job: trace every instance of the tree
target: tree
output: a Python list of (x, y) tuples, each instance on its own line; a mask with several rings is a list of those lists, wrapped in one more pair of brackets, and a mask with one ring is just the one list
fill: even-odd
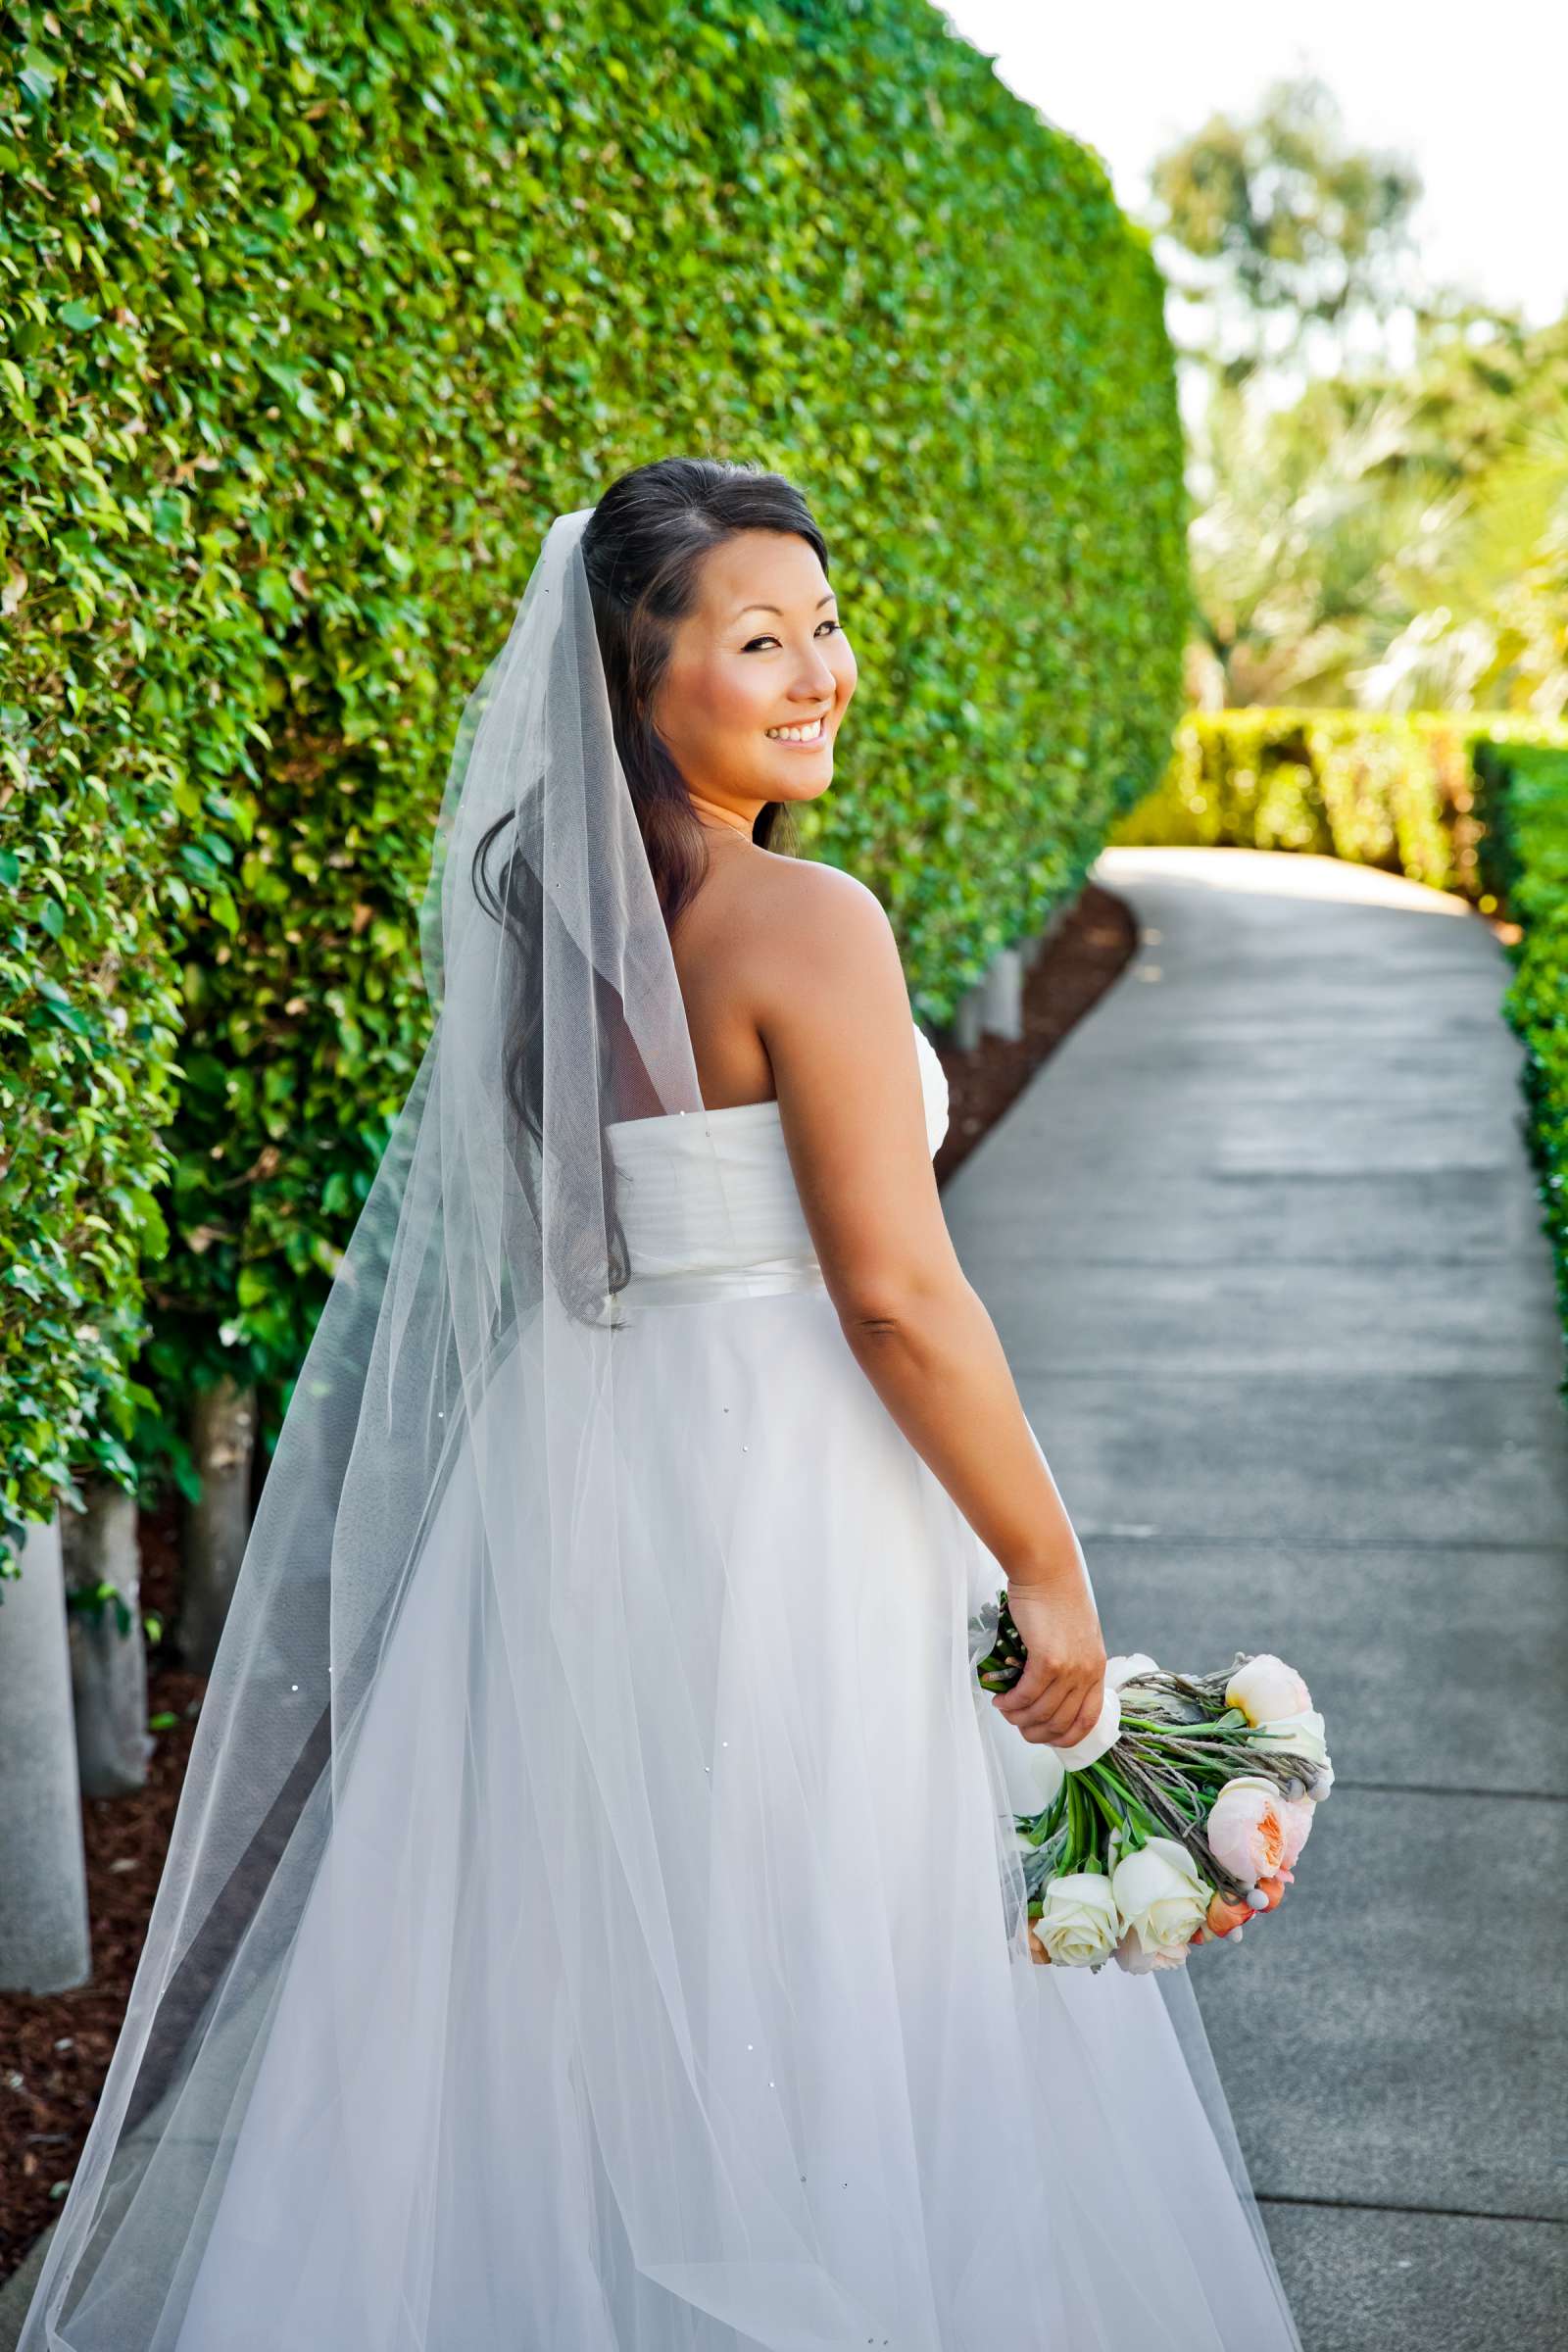
[(1552, 720), (1568, 711), (1568, 318), (1531, 331), (1512, 318), (1472, 314), (1458, 316), (1445, 333), (1427, 335), (1413, 381), (1424, 463), (1432, 469), (1445, 465), (1464, 493), (1461, 512), (1437, 552), (1420, 608), (1405, 628), (1354, 681), (1357, 698), (1372, 709), (1448, 707), (1504, 710)]
[[(1510, 709), (1553, 718), (1568, 709), (1568, 321), (1531, 330), (1515, 314), (1423, 282), (1411, 260), (1407, 224), (1421, 182), (1407, 162), (1351, 148), (1329, 89), (1309, 77), (1275, 82), (1247, 121), (1217, 114), (1154, 164), (1155, 230), (1178, 302), (1205, 310), (1197, 333), (1180, 337), (1189, 444), (1192, 565), (1200, 625), (1187, 660), (1192, 698), (1209, 706), (1287, 701), (1382, 709)], [(1409, 331), (1400, 356), (1364, 331), (1398, 313)]]
[(1321, 79), (1304, 76), (1274, 82), (1249, 122), (1216, 112), (1199, 131), (1158, 157), (1151, 177), (1157, 213), (1151, 224), (1169, 244), (1167, 273), (1180, 300), (1208, 307), (1197, 341), (1182, 346), (1231, 385), (1240, 384), (1263, 367), (1303, 358), (1313, 342), (1342, 352), (1352, 326), (1412, 305), (1407, 220), (1423, 185), (1407, 160), (1364, 152), (1346, 143), (1338, 103)]
[(20, 1573), (7, 1581), (0, 1601), (0, 1989), (52, 1992), (82, 1984), (90, 1973), (90, 1942), (76, 1745), (74, 1726), (59, 1513), (46, 1522), (29, 1522), (20, 1551)]
[(1568, 322), (1531, 333), (1514, 320), (1462, 308), (1423, 336), (1417, 364), (1408, 369), (1316, 380), (1288, 408), (1269, 410), (1252, 384), (1218, 383), (1190, 431), (1195, 513), (1190, 544), (1200, 631), (1188, 659), (1192, 698), (1208, 706), (1290, 701), (1379, 709), (1501, 709), (1554, 718), (1568, 707)]
[(1465, 492), (1411, 462), (1418, 414), (1412, 397), (1392, 386), (1348, 404), (1333, 385), (1313, 385), (1293, 410), (1271, 414), (1243, 386), (1221, 382), (1194, 429), (1193, 466), (1202, 485), (1189, 540), (1200, 635), (1188, 668), (1195, 699), (1211, 707), (1259, 703), (1339, 704), (1353, 700), (1349, 676), (1397, 638), (1426, 600), (1428, 573), (1465, 506)]

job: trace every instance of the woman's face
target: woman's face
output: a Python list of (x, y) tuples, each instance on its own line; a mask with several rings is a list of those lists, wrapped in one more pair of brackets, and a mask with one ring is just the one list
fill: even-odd
[[(813, 548), (797, 534), (749, 529), (720, 543), (702, 560), (697, 606), (676, 627), (671, 656), (655, 703), (654, 722), (680, 770), (699, 817), (746, 828), (767, 802), (810, 801), (826, 790), (833, 776), (834, 737), (857, 683), (857, 663), (837, 615), (837, 602)], [(805, 729), (806, 741), (778, 734)]]

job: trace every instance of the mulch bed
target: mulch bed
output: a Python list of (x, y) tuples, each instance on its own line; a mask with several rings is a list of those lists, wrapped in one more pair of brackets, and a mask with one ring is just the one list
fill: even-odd
[(949, 1131), (933, 1161), (941, 1187), (1013, 1102), (1045, 1058), (1116, 979), (1135, 953), (1139, 938), (1135, 919), (1126, 904), (1090, 881), (1023, 981), (1022, 1037), (1014, 1043), (987, 1035), (971, 1052), (959, 1053), (934, 1040), (949, 1082)]
[[(117, 2039), (163, 1865), (205, 1683), (154, 1649), (149, 1658), (149, 1713), (174, 1717), (173, 1727), (159, 1731), (146, 1786), (132, 1796), (83, 1801), (93, 1978), (84, 1987), (49, 1996), (0, 1994), (0, 2280), (13, 2273), (39, 2232), (54, 2219), (80, 2153)], [(1023, 1037), (1014, 1043), (988, 1036), (969, 1054), (936, 1043), (950, 1089), (949, 1130), (934, 1162), (939, 1185), (956, 1168), (1022, 1090), (1045, 1057), (1114, 981), (1137, 949), (1136, 922), (1123, 903), (1090, 882), (1023, 982)], [(172, 1622), (177, 1559), (177, 1518), (172, 1502), (141, 1518), (142, 1598), (145, 1611)]]

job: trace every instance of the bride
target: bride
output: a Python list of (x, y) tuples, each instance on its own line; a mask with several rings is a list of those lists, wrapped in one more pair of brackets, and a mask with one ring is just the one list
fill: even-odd
[[(890, 923), (863, 884), (770, 847), (781, 810), (826, 792), (857, 673), (822, 537), (799, 492), (775, 474), (702, 460), (642, 466), (550, 528), (505, 645), (464, 710), (437, 830), (422, 936), (435, 1029), (295, 1386), (206, 1698), (166, 1869), (114, 2065), (21, 2337), (22, 2352), (1270, 2352), (1298, 2345), (1186, 1976), (1036, 1965), (1011, 1815), (1042, 1808), (1065, 1745), (1098, 1717), (1106, 1658), (1084, 1558), (985, 1311), (956, 1263), (930, 1165), (948, 1115), (941, 1064), (913, 1022)], [(999, 1702), (973, 1675), (1003, 1582), (1030, 1652), (1024, 1680)]]

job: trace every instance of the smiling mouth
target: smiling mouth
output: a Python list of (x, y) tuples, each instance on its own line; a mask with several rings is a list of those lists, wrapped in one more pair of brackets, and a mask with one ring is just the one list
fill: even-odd
[(819, 714), (815, 720), (784, 728), (766, 730), (767, 739), (776, 742), (803, 745), (814, 744), (824, 740), (826, 733), (826, 714)]

